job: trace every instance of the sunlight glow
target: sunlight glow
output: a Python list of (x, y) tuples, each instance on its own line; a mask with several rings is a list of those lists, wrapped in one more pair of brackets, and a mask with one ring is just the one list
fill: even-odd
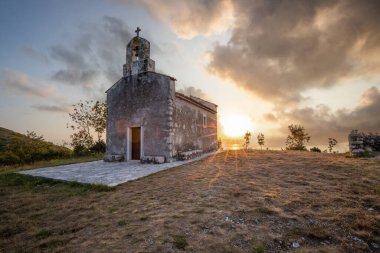
[(221, 117), (221, 123), (223, 127), (223, 133), (228, 137), (239, 137), (244, 136), (244, 134), (248, 131), (252, 131), (253, 127), (253, 124), (251, 120), (247, 117), (240, 115), (230, 115), (232, 116)]

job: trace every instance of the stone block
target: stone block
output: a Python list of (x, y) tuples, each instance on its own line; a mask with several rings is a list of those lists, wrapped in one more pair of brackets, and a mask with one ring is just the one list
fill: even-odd
[(159, 164), (161, 164), (165, 162), (165, 157), (161, 156), (156, 156), (154, 159), (154, 163)]
[(124, 161), (124, 156), (122, 155), (105, 155), (104, 157), (104, 161), (107, 162), (114, 162), (118, 161), (119, 162)]

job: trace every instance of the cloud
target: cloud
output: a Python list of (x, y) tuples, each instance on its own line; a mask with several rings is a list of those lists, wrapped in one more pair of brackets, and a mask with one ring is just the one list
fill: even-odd
[(47, 97), (57, 97), (57, 94), (55, 88), (44, 81), (36, 80), (32, 78), (26, 74), (21, 72), (7, 69), (1, 71), (1, 75), (2, 75), (4, 79), (1, 79), (0, 82), (1, 86), (7, 91), (16, 93), (28, 96), (33, 96), (46, 98)]
[(330, 1), (277, 1), (259, 0), (257, 1), (232, 1), (235, 15), (235, 21), (230, 41), (226, 45), (216, 44), (210, 53), (211, 59), (208, 68), (211, 73), (220, 77), (230, 79), (240, 86), (267, 100), (273, 101), (302, 101), (302, 91), (315, 87), (321, 88), (336, 85), (343, 79), (360, 77), (365, 79), (377, 75), (380, 69), (380, 60), (378, 56), (380, 52), (380, 1), (358, 1), (352, 0)]
[(208, 99), (206, 94), (200, 89), (196, 88), (192, 86), (187, 86), (183, 88), (177, 90), (178, 92), (184, 94), (188, 96), (194, 96), (203, 99)]
[(71, 69), (65, 69), (57, 71), (52, 77), (52, 79), (69, 84), (74, 85), (79, 83), (80, 84), (84, 87), (89, 87), (89, 88), (93, 87), (93, 82), (92, 82), (95, 78), (97, 74), (96, 71), (92, 70), (87, 70), (83, 71), (79, 69), (75, 69), (69, 68)]
[(50, 63), (48, 56), (43, 53), (38, 51), (35, 49), (31, 47), (24, 47), (23, 50), (24, 53), (28, 56), (34, 59), (44, 63), (46, 64)]
[(78, 85), (86, 89), (96, 90), (95, 87), (101, 85), (100, 80), (112, 83), (117, 81), (122, 75), (122, 66), (125, 60), (125, 46), (132, 37), (128, 27), (123, 20), (109, 16), (104, 16), (100, 24), (92, 23), (81, 23), (79, 26), (79, 32), (76, 36), (76, 39), (72, 41), (66, 41), (62, 44), (52, 46), (49, 54), (50, 58), (63, 66), (62, 68), (57, 70), (52, 74), (51, 78), (56, 81), (71, 85)]
[(356, 129), (367, 132), (380, 132), (380, 122), (379, 118), (380, 106), (380, 90), (375, 87), (371, 87), (362, 94), (361, 103), (351, 110), (345, 109), (333, 110), (325, 105), (320, 105), (316, 107), (309, 107), (295, 108), (291, 110), (287, 110), (283, 108), (277, 107), (270, 115), (264, 115), (263, 119), (269, 122), (280, 122), (282, 126), (275, 131), (284, 139), (277, 139), (279, 146), (284, 145), (284, 140), (288, 133), (287, 126), (291, 124), (299, 124), (303, 126), (311, 136), (311, 143), (314, 145), (326, 144), (329, 137), (336, 138), (340, 142), (347, 142), (347, 136), (351, 130)]
[(38, 104), (36, 105), (32, 105), (32, 109), (33, 108), (40, 111), (52, 112), (63, 113), (67, 113), (71, 111), (71, 110), (70, 106), (64, 105), (42, 105)]
[(208, 35), (225, 31), (231, 26), (233, 19), (232, 12), (233, 14), (231, 1), (227, 0), (194, 0), (188, 1), (166, 0), (154, 0), (156, 1), (144, 0), (142, 1), (118, 0), (122, 3), (142, 5), (152, 15), (162, 21), (169, 24), (178, 36), (185, 39), (190, 39), (197, 35)]

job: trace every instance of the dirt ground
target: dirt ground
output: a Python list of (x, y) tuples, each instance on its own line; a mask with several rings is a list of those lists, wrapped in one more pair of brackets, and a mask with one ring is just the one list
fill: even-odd
[(97, 189), (84, 190), (81, 186), (45, 181), (29, 184), (28, 177), (9, 174), (0, 183), (0, 252), (232, 252), (379, 252), (380, 238), (380, 160), (344, 158), (344, 155), (288, 151), (227, 151), (207, 159), (164, 171), (117, 187), (112, 191)]

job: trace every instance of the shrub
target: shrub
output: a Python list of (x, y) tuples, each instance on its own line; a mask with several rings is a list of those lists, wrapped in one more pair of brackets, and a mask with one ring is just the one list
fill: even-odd
[(76, 145), (74, 148), (73, 152), (75, 156), (86, 156), (90, 154), (91, 153), (90, 150), (83, 145)]
[(312, 152), (319, 152), (320, 154), (321, 150), (317, 147), (314, 147), (309, 150)]
[(102, 140), (97, 141), (94, 145), (91, 146), (93, 147), (90, 147), (90, 151), (94, 153), (105, 153), (106, 149), (106, 143)]
[(184, 250), (188, 245), (187, 241), (185, 237), (181, 235), (175, 235), (177, 236), (173, 236), (174, 241), (173, 242), (174, 245), (177, 249)]
[(0, 165), (13, 165), (18, 164), (20, 163), (20, 159), (17, 155), (10, 151), (6, 151), (1, 153), (0, 154)]

